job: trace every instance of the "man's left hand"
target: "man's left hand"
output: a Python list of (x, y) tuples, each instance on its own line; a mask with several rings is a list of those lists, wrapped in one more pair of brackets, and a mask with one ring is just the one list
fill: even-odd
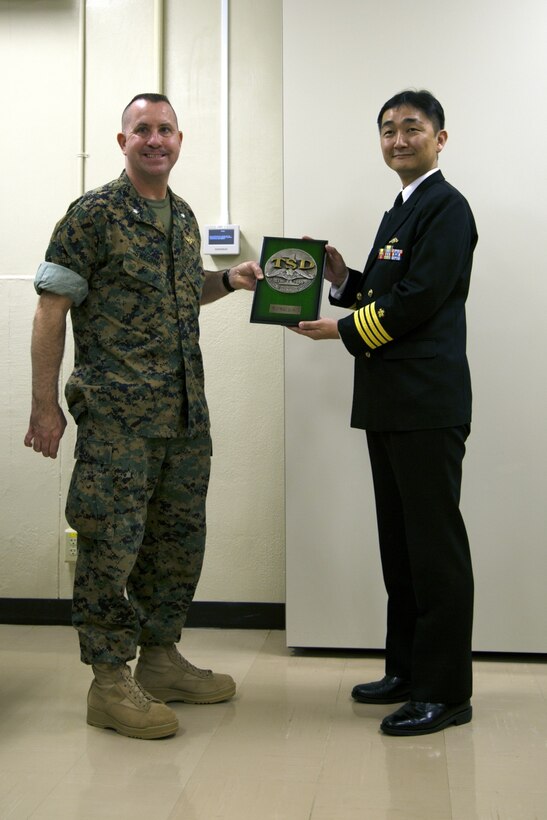
[(327, 318), (319, 318), (318, 320), (312, 321), (301, 321), (297, 327), (290, 327), (289, 329), (298, 334), (314, 340), (335, 339), (341, 338), (338, 331), (338, 324), (335, 319)]

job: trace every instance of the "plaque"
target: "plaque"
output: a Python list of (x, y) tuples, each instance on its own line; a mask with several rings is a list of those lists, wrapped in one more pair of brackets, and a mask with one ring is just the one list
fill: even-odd
[(318, 318), (322, 291), (324, 266), (326, 261), (325, 240), (282, 238), (284, 237), (264, 237), (260, 265), (264, 273), (264, 279), (257, 281), (250, 317), (251, 322), (274, 324), (285, 326), (296, 325), (301, 321), (310, 321)]

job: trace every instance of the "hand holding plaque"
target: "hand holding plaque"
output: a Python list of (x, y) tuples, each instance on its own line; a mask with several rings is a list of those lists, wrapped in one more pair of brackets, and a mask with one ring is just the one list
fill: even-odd
[(264, 279), (257, 282), (252, 307), (250, 321), (287, 326), (296, 325), (301, 321), (312, 321), (318, 318), (320, 305), (326, 254), (324, 240), (264, 237), (260, 265), (264, 273)]

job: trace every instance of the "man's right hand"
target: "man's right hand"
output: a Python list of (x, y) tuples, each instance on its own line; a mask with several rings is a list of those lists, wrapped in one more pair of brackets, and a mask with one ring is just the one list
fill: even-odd
[[(327, 244), (325, 247), (327, 257), (325, 267), (324, 278), (336, 287), (340, 287), (344, 282), (348, 275), (348, 269), (342, 256), (335, 247)], [(303, 239), (313, 239), (309, 236), (304, 236)]]
[(45, 457), (56, 458), (61, 438), (68, 422), (59, 404), (58, 389), (60, 369), (64, 350), (66, 330), (66, 316), (72, 305), (71, 298), (44, 291), (40, 296), (34, 319), (31, 346), (32, 370), (32, 397), (30, 423), (23, 443)]
[(327, 256), (327, 261), (325, 269), (325, 278), (329, 281), (336, 287), (340, 287), (344, 282), (348, 275), (348, 269), (342, 256), (337, 249), (330, 245), (326, 245), (325, 248)]
[(56, 458), (58, 452), (59, 444), (67, 424), (66, 418), (60, 406), (57, 404), (44, 408), (33, 407), (31, 414), (28, 430), (24, 440), (25, 446), (33, 448), (35, 452), (40, 453), (45, 457)]

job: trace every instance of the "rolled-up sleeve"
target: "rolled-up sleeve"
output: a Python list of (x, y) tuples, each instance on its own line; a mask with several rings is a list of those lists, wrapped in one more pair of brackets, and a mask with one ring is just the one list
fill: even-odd
[(68, 268), (61, 265), (45, 261), (40, 264), (37, 271), (34, 282), (34, 286), (37, 293), (40, 294), (45, 291), (70, 298), (73, 302), (75, 306), (79, 306), (84, 300), (88, 293), (88, 283), (83, 277)]

